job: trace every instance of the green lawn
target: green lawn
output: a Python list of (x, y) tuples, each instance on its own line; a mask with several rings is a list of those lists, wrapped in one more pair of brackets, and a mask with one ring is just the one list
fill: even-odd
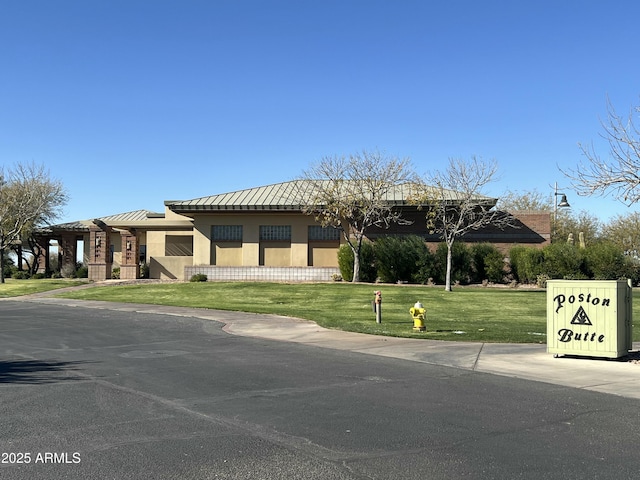
[[(152, 284), (93, 288), (59, 295), (66, 298), (184, 306), (275, 314), (310, 319), (325, 327), (372, 334), (446, 340), (497, 342), (546, 343), (546, 291), (472, 287), (459, 288), (447, 293), (442, 287), (379, 285), (339, 283), (305, 284), (258, 283), (208, 283)], [(426, 332), (414, 332), (409, 310), (418, 300), (426, 307)], [(382, 323), (377, 325), (371, 304), (376, 288), (382, 291)]]
[[(182, 283), (103, 286), (55, 294), (60, 297), (77, 299), (182, 306), (284, 315), (312, 320), (324, 327), (380, 335), (443, 340), (524, 343), (546, 343), (546, 290), (524, 289), (465, 287), (454, 288), (454, 292), (445, 292), (442, 286), (433, 287), (421, 286), (336, 283), (307, 284), (210, 282), (196, 283)], [(0, 297), (70, 286), (73, 282), (62, 280), (23, 280), (0, 285)], [(419, 300), (426, 308), (426, 332), (414, 332), (409, 309)], [(371, 305), (375, 290), (382, 290), (382, 323), (378, 325)], [(640, 319), (640, 291), (634, 291), (634, 317)], [(634, 340), (640, 342), (640, 333), (635, 329)]]
[(86, 280), (53, 279), (23, 280), (17, 280), (10, 278), (6, 279), (4, 284), (0, 284), (0, 298), (6, 298), (32, 294), (74, 286), (75, 286), (87, 283)]

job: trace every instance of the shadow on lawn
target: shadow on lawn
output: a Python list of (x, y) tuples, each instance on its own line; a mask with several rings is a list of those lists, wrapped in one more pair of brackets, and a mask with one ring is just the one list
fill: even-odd
[(74, 380), (83, 380), (83, 376), (66, 373), (77, 370), (77, 366), (85, 362), (69, 362), (53, 361), (31, 360), (0, 360), (0, 384), (10, 383), (21, 384), (44, 384)]

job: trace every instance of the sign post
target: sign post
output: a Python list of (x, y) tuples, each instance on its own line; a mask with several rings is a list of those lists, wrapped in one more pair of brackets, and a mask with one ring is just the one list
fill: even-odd
[(627, 355), (632, 348), (632, 290), (630, 281), (619, 280), (605, 281), (593, 281), (549, 280), (547, 284), (547, 351), (558, 356), (562, 354), (594, 357), (617, 358)]

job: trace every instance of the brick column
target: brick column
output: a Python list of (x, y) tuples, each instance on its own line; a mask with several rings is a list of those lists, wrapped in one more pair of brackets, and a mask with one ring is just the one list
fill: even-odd
[(88, 272), (88, 276), (89, 280), (96, 281), (106, 280), (111, 278), (112, 262), (110, 248), (110, 238), (111, 228), (103, 224), (99, 225), (93, 225), (89, 227), (90, 233), (89, 237), (90, 239)]
[(75, 233), (71, 234), (64, 234), (59, 238), (60, 259), (61, 257), (60, 270), (63, 271), (67, 268), (75, 270), (77, 250), (77, 237)]
[(121, 232), (121, 239), (122, 245), (121, 249), (122, 255), (120, 269), (120, 279), (136, 279), (140, 278), (139, 253), (139, 240), (135, 230), (127, 231), (125, 230)]

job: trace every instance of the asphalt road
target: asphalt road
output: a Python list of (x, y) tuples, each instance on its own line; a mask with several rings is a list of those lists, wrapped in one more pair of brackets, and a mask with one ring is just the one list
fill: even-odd
[(0, 310), (0, 479), (385, 479), (634, 479), (640, 469), (638, 442), (640, 400), (452, 368), (289, 343), (234, 336), (222, 331), (220, 323), (199, 319), (2, 300)]

